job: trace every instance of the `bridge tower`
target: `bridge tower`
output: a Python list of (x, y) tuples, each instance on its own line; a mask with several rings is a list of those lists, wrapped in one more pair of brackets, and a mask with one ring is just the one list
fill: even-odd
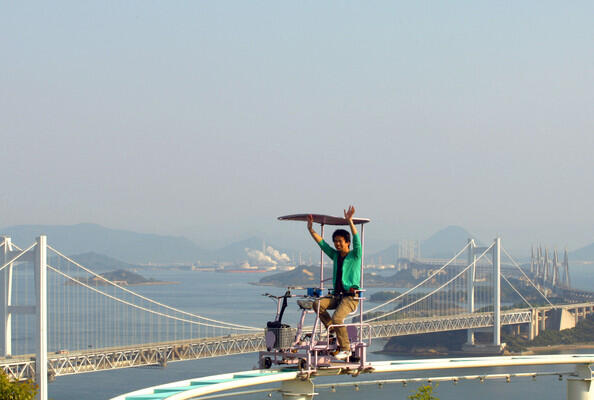
[(532, 244), (531, 249), (530, 267), (530, 271), (531, 275), (534, 275), (535, 273), (535, 258), (534, 251), (534, 247)]
[(544, 250), (544, 272), (543, 281), (543, 285), (545, 288), (547, 284), (549, 279), (549, 261), (548, 250), (546, 247)]
[(559, 283), (560, 280), (559, 275), (559, 265), (558, 254), (557, 249), (554, 249), (553, 258), (553, 264), (552, 283), (552, 287), (556, 287)]
[[(476, 254), (484, 253), (491, 248), (491, 255), (493, 268), (492, 273), (492, 290), (493, 312), (493, 345), (501, 347), (501, 312), (500, 308), (501, 302), (501, 238), (496, 237), (492, 246), (482, 247), (477, 246), (473, 239), (468, 239), (468, 264), (471, 265), (467, 273), (467, 283), (466, 287), (467, 295), (467, 312), (474, 313), (474, 283), (476, 275), (476, 264), (477, 258)], [(468, 328), (467, 333), (467, 345), (474, 345), (474, 330)]]
[(494, 244), (493, 251), (493, 302), (493, 344), (499, 346), (501, 345), (501, 339), (500, 335), (501, 329), (501, 312), (500, 308), (501, 298), (501, 239), (497, 237)]
[[(35, 381), (38, 386), (37, 400), (48, 400), (48, 365), (47, 328), (47, 237), (42, 235), (36, 239), (36, 244), (23, 251), (14, 251), (10, 237), (3, 237), (1, 263), (0, 267), (5, 266), (0, 272), (0, 288), (2, 292), (0, 296), (0, 356), (12, 355), (12, 315), (17, 313), (24, 314), (36, 314), (36, 330), (35, 347), (36, 351), (35, 366)], [(34, 269), (34, 284), (36, 299), (36, 305), (13, 305), (12, 294), (13, 262), (9, 262), (19, 257), (19, 261), (32, 261)]]
[(36, 240), (36, 244), (34, 258), (34, 271), (36, 295), (36, 305), (35, 309), (36, 315), (37, 331), (38, 335), (36, 343), (36, 360), (35, 364), (36, 372), (36, 378), (35, 380), (39, 387), (37, 396), (37, 400), (48, 400), (48, 370), (47, 321), (47, 236), (41, 235)]
[[(473, 313), (475, 308), (474, 305), (474, 300), (475, 295), (474, 284), (476, 273), (476, 253), (475, 255), (476, 244), (473, 239), (468, 239), (468, 265), (473, 264), (467, 272), (467, 283), (466, 287), (467, 297), (467, 309), (468, 313)], [(467, 345), (474, 345), (475, 341), (474, 333), (474, 329), (467, 329)]]
[(570, 279), (569, 268), (568, 257), (568, 253), (566, 248), (564, 252), (564, 257), (563, 266), (565, 278), (565, 287), (569, 289), (571, 288)]
[[(12, 338), (11, 334), (12, 330), (12, 317), (11, 313), (12, 293), (12, 280), (13, 264), (9, 262), (0, 272), (0, 352), (0, 356), (4, 357), (12, 355)], [(11, 238), (7, 236), (3, 236), (2, 239), (1, 250), (2, 254), (0, 267), (3, 266), (11, 260), (10, 253), (12, 250), (12, 245)]]
[(536, 263), (536, 276), (538, 281), (540, 282), (540, 278), (542, 277), (542, 249), (539, 244), (539, 247), (537, 248)]

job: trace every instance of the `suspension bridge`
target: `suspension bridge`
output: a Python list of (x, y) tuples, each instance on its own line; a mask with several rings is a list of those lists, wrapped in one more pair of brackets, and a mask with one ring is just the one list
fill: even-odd
[[(264, 349), (263, 320), (256, 327), (212, 318), (172, 307), (130, 290), (124, 283), (111, 281), (74, 260), (48, 244), (46, 236), (41, 236), (28, 247), (20, 248), (7, 237), (2, 238), (0, 274), (0, 367), (14, 380), (35, 379), (40, 388), (39, 399), (47, 400), (47, 380), (57, 376), (147, 365), (165, 365), (170, 362), (254, 352)], [(594, 301), (575, 304), (553, 304), (502, 246), (499, 238), (488, 246), (478, 246), (472, 239), (450, 259), (413, 287), (383, 303), (365, 310), (364, 318), (371, 328), (370, 338), (376, 338), (464, 329), (468, 331), (468, 344), (473, 345), (475, 329), (492, 329), (492, 346), (501, 347), (501, 326), (524, 326), (531, 338), (537, 335), (553, 317), (554, 311), (574, 321), (594, 312)], [(515, 266), (521, 279), (508, 278), (501, 271), (502, 253)], [(508, 292), (521, 303), (508, 309), (502, 308), (502, 294)], [(536, 292), (544, 306), (535, 306), (528, 301), (527, 290)], [(454, 262), (465, 257), (465, 263)]]

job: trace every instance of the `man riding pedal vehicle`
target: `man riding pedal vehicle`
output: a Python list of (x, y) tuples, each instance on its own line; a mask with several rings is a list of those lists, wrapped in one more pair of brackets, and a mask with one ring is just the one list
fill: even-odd
[[(323, 239), (313, 228), (313, 216), (308, 217), (307, 227), (312, 237), (320, 247), (325, 254), (333, 260), (333, 294), (319, 299), (314, 304), (314, 310), (319, 313), (319, 318), (327, 328), (331, 325), (341, 325), (348, 314), (354, 311), (357, 307), (356, 291), (360, 289), (361, 261), (361, 241), (352, 219), (356, 209), (350, 205), (348, 209), (344, 211), (344, 216), (350, 226), (352, 234), (353, 249), (350, 250), (351, 236), (348, 231), (341, 229), (336, 230), (332, 236), (335, 249), (328, 245)], [(340, 360), (347, 359), (351, 354), (349, 337), (345, 326), (334, 327), (340, 351), (334, 357)], [(328, 314), (327, 309), (336, 309), (332, 317)]]

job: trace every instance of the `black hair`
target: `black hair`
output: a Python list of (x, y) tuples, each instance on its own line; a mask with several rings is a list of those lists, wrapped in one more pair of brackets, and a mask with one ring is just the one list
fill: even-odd
[(336, 237), (341, 237), (346, 241), (344, 242), (351, 243), (350, 234), (347, 230), (342, 229), (338, 229), (333, 233), (332, 237), (333, 241), (334, 241)]

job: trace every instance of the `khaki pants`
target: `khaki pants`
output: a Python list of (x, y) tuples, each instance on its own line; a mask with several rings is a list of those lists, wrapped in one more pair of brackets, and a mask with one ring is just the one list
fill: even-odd
[[(330, 297), (324, 297), (314, 302), (314, 311), (318, 311), (319, 306), (319, 317), (327, 329), (331, 325), (343, 324), (344, 320), (350, 312), (353, 312), (357, 307), (359, 301), (351, 296), (332, 296)], [(350, 351), (350, 343), (346, 327), (340, 327), (332, 328), (335, 330), (339, 346), (341, 351)], [(336, 309), (332, 317), (328, 314), (327, 309)]]

